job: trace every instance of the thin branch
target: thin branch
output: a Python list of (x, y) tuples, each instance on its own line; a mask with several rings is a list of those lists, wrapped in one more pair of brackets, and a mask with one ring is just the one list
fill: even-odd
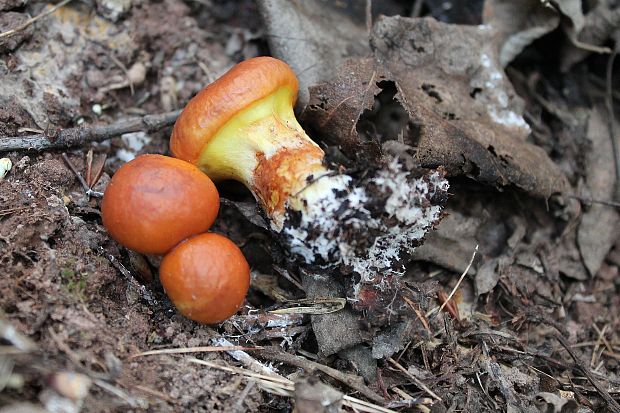
[(5, 37), (9, 37), (26, 28), (34, 23), (39, 20), (55, 12), (55, 11), (69, 3), (72, 0), (64, 0), (59, 3), (46, 11), (28, 20), (22, 24), (15, 28), (2, 33), (0, 33), (0, 39)]
[(78, 179), (84, 190), (87, 196), (91, 196), (99, 198), (103, 198), (103, 193), (96, 191), (92, 190), (76, 168), (65, 153), (62, 153), (62, 157), (66, 164), (71, 170)]
[(147, 351), (136, 354), (130, 356), (129, 359), (132, 359), (145, 356), (167, 354), (183, 354), (187, 353), (208, 352), (218, 352), (239, 351), (237, 350), (245, 351), (259, 349), (263, 347), (230, 346), (199, 346), (197, 347), (175, 348), (167, 348)]
[(424, 4), (424, 0), (414, 0), (412, 5), (412, 9), (410, 15), (410, 17), (415, 18), (420, 17)]
[(17, 137), (0, 138), (0, 152), (19, 150), (41, 150), (57, 148), (66, 148), (74, 146), (78, 146), (88, 142), (100, 142), (127, 133), (142, 131), (153, 132), (174, 124), (181, 111), (175, 111), (124, 120), (108, 125), (99, 125), (83, 126), (65, 129), (59, 132), (57, 136), (53, 137), (49, 137), (44, 134), (40, 134)]
[(580, 370), (586, 377), (599, 394), (606, 402), (609, 409), (615, 413), (620, 413), (620, 406), (609, 393), (594, 377), (591, 371), (583, 365), (572, 349), (570, 345), (562, 335), (556, 335), (555, 337), (570, 355), (574, 362), (574, 366)]
[(620, 208), (620, 202), (609, 201), (605, 200), (600, 200), (587, 197), (577, 196), (579, 195), (568, 194), (567, 197), (570, 198), (575, 199), (583, 203), (588, 205), (595, 204), (599, 204), (610, 207), (616, 208)]
[(423, 390), (432, 397), (441, 402), (443, 399), (435, 393), (425, 384), (401, 365), (390, 357), (387, 360), (408, 377), (412, 379), (416, 386)]
[(362, 395), (376, 403), (383, 403), (384, 399), (371, 389), (365, 385), (360, 377), (348, 374), (316, 362), (274, 349), (267, 348), (262, 350), (257, 350), (255, 354), (260, 357), (273, 361), (281, 362), (302, 368), (308, 371), (319, 371), (339, 381), (362, 394)]

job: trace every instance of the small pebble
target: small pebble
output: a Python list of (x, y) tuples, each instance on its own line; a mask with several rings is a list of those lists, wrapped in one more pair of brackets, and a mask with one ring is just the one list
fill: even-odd
[(102, 114), (102, 110), (103, 110), (101, 105), (99, 104), (94, 104), (92, 107), (92, 111), (95, 115), (99, 116)]

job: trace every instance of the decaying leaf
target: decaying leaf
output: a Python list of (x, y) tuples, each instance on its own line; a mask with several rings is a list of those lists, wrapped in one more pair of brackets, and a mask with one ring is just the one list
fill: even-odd
[(280, 308), (268, 312), (275, 314), (328, 314), (337, 312), (341, 310), (345, 307), (347, 300), (344, 298), (317, 298), (313, 299), (305, 299), (288, 302), (285, 304), (286, 308)]
[[(338, 312), (329, 314), (315, 315), (311, 316), (312, 327), (315, 334), (321, 356), (328, 356), (336, 353), (340, 351), (354, 346), (364, 341), (358, 321), (358, 317), (349, 307), (345, 307), (344, 309)], [(302, 283), (307, 295), (310, 299), (318, 297), (333, 297), (338, 298), (344, 296), (344, 289), (334, 277), (326, 276), (322, 276), (306, 273), (302, 273)]]
[[(479, 242), (476, 238), (476, 233), (481, 224), (480, 220), (473, 217), (468, 217), (456, 211), (450, 209), (446, 211), (447, 215), (435, 231), (430, 232), (426, 237), (425, 242), (414, 251), (412, 255), (412, 259), (432, 262), (457, 273), (461, 272), (467, 267), (471, 254), (475, 247)], [(471, 276), (477, 272), (472, 266), (468, 272)]]
[(331, 2), (311, 1), (259, 0), (258, 5), (268, 33), (267, 38), (270, 48), (274, 55), (284, 58), (297, 74), (300, 83), (298, 103), (302, 108), (308, 101), (308, 86), (329, 80), (344, 57), (365, 55), (369, 52), (365, 19), (365, 2)]
[(371, 40), (375, 58), (349, 60), (341, 67), (335, 80), (312, 88), (310, 104), (304, 115), (305, 121), (324, 133), (329, 141), (339, 143), (347, 153), (363, 152), (370, 153), (387, 137), (373, 131), (358, 131), (359, 120), (365, 113), (382, 110), (369, 105), (378, 88), (384, 93), (391, 94), (406, 114), (401, 124), (402, 128), (398, 136), (386, 138), (399, 139), (415, 148), (418, 160), (423, 167), (445, 166), (450, 175), (467, 175), (481, 182), (501, 187), (512, 185), (538, 197), (549, 198), (552, 194), (565, 192), (568, 185), (566, 177), (542, 149), (526, 142), (530, 129), (521, 116), (523, 104), (503, 72), (490, 38), (494, 33), (486, 27), (450, 25), (437, 22), (432, 19), (413, 19), (398, 17), (382, 17), (375, 24)]
[(537, 39), (557, 28), (560, 21), (560, 16), (553, 7), (540, 0), (486, 0), (482, 17), (484, 24), (489, 25), (496, 34), (495, 40), (499, 49), (499, 60), (502, 66), (506, 66), (527, 46)]
[(373, 339), (372, 356), (376, 359), (388, 358), (398, 351), (403, 349), (411, 334), (411, 322), (402, 322), (393, 325), (387, 328), (379, 334)]
[(497, 284), (500, 278), (500, 274), (497, 267), (498, 264), (496, 259), (492, 259), (487, 261), (478, 269), (475, 280), (476, 294), (478, 295), (485, 294), (491, 291)]
[(316, 378), (312, 377), (295, 382), (295, 393), (296, 411), (299, 413), (337, 413), (341, 411), (343, 402), (343, 394), (331, 387), (321, 382)]
[(575, 413), (579, 411), (579, 404), (575, 400), (561, 397), (553, 393), (545, 392), (540, 392), (537, 396), (536, 402), (535, 402), (540, 412), (549, 413)]
[(615, 1), (608, 0), (601, 1), (587, 13), (584, 19), (583, 26), (581, 30), (568, 31), (569, 41), (567, 41), (562, 49), (560, 67), (562, 72), (568, 71), (572, 66), (581, 61), (594, 51), (602, 52), (605, 51), (610, 52), (610, 50), (604, 47), (600, 47), (609, 39), (613, 36), (620, 24), (620, 8)]
[[(615, 184), (614, 157), (606, 121), (604, 117), (605, 109), (600, 107), (595, 107), (592, 111), (588, 124), (587, 137), (591, 143), (590, 150), (585, 159), (585, 181), (582, 186), (581, 193), (589, 198), (606, 200), (613, 199)], [(595, 275), (601, 266), (607, 254), (611, 249), (618, 235), (618, 224), (620, 217), (616, 209), (611, 208), (598, 204), (593, 204), (582, 214), (577, 236), (577, 240), (584, 263), (591, 275)]]

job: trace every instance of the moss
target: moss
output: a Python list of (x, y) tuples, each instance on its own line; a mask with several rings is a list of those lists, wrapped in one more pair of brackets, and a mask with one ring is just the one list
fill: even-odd
[(85, 299), (84, 293), (88, 276), (88, 273), (84, 272), (77, 272), (69, 267), (64, 267), (60, 269), (60, 274), (62, 282), (67, 291), (72, 295), (81, 300)]

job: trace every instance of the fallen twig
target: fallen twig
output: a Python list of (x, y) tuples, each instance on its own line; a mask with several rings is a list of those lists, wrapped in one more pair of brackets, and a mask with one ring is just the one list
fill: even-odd
[[(224, 366), (208, 361), (191, 358), (190, 362), (202, 365), (224, 371), (235, 374), (239, 374), (246, 378), (255, 380), (263, 389), (282, 396), (289, 397), (294, 397), (294, 382), (284, 377), (277, 375), (276, 376), (270, 375), (269, 376), (263, 375), (237, 367)], [(377, 405), (346, 395), (343, 395), (344, 404), (350, 407), (356, 411), (372, 413), (395, 413), (395, 411), (381, 406)]]
[(267, 348), (262, 350), (257, 350), (256, 355), (272, 361), (277, 361), (302, 368), (308, 371), (319, 371), (324, 373), (350, 387), (369, 399), (377, 403), (384, 403), (383, 398), (365, 385), (360, 377), (350, 375), (322, 364), (271, 348)]
[(599, 200), (570, 194), (566, 196), (569, 198), (575, 199), (582, 203), (589, 205), (594, 204), (599, 204), (610, 207), (616, 208), (620, 208), (620, 202), (609, 201), (603, 200)]
[(442, 398), (435, 393), (426, 385), (417, 378), (401, 365), (390, 357), (388, 361), (393, 365), (400, 371), (404, 373), (407, 377), (411, 378), (418, 387), (423, 390), (429, 395), (439, 401), (443, 401)]
[(34, 23), (39, 20), (55, 12), (55, 11), (69, 3), (72, 0), (64, 0), (49, 9), (30, 19), (25, 22), (17, 27), (4, 32), (0, 34), (0, 38), (9, 37), (26, 28)]
[(109, 254), (100, 246), (100, 251), (102, 255), (106, 257), (110, 262), (127, 280), (134, 288), (139, 291), (141, 295), (148, 303), (151, 307), (155, 307), (157, 305), (157, 301), (150, 292), (147, 287), (139, 283), (136, 279), (126, 267), (115, 257), (111, 254)]
[(140, 131), (153, 132), (174, 124), (181, 111), (174, 111), (153, 115), (146, 115), (142, 117), (124, 120), (108, 125), (99, 125), (83, 126), (61, 130), (55, 137), (48, 137), (45, 133), (18, 137), (9, 137), (0, 139), (0, 152), (16, 150), (40, 150), (58, 148), (66, 148), (83, 144), (89, 142), (100, 142), (127, 133)]
[(212, 352), (235, 351), (240, 350), (244, 351), (261, 349), (261, 347), (230, 346), (200, 346), (198, 347), (172, 348), (167, 348), (148, 351), (143, 352), (136, 354), (130, 356), (129, 359), (132, 359), (145, 356), (167, 354), (183, 354), (187, 353), (208, 352)]
[(71, 161), (65, 153), (62, 153), (62, 157), (66, 164), (71, 170), (77, 178), (82, 186), (87, 196), (92, 197), (100, 198), (104, 197), (102, 192), (95, 191), (90, 187), (86, 181), (77, 170)]
[(598, 381), (594, 377), (590, 370), (583, 365), (568, 343), (565, 338), (560, 335), (556, 335), (555, 337), (570, 355), (574, 362), (574, 367), (581, 371), (587, 379), (606, 402), (608, 406), (612, 411), (616, 413), (620, 413), (620, 406), (609, 393), (606, 389), (604, 389)]

